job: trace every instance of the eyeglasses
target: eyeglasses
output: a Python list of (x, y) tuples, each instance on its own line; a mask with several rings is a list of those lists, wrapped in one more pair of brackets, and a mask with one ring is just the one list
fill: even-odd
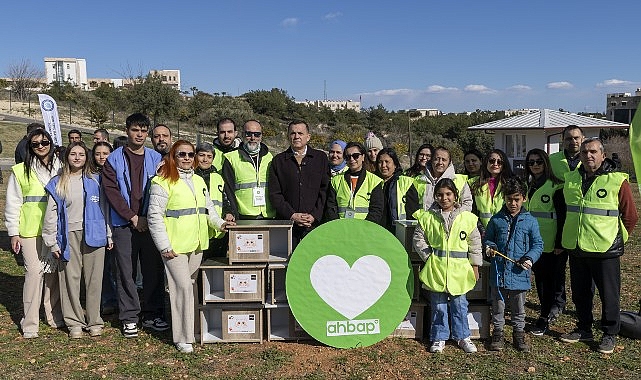
[(194, 158), (195, 154), (194, 152), (190, 152), (180, 151), (176, 153), (177, 156), (181, 158), (189, 157), (190, 158)]
[(431, 156), (428, 152), (428, 154), (423, 153), (419, 153), (418, 156), (418, 157), (423, 158), (430, 158)]
[(263, 132), (258, 132), (246, 131), (244, 133), (246, 138), (247, 137), (252, 137), (252, 136), (256, 138), (261, 137), (262, 133)]
[(540, 159), (536, 160), (531, 160), (527, 161), (528, 166), (530, 166), (530, 167), (535, 165), (539, 165), (539, 166), (544, 164), (544, 160)]
[(491, 158), (487, 161), (491, 164), (495, 164), (501, 166), (502, 166), (503, 162), (501, 159)]
[(31, 145), (31, 147), (35, 149), (41, 146), (44, 147), (48, 146), (50, 145), (50, 141), (46, 140), (41, 140), (43, 141), (32, 141), (30, 145)]
[(352, 159), (356, 161), (357, 160), (362, 156), (362, 154), (357, 152), (358, 153), (347, 154), (345, 155), (345, 159), (347, 160)]

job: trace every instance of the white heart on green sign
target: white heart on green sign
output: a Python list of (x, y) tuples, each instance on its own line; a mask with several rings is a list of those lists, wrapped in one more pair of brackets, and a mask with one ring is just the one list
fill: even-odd
[(366, 311), (380, 299), (389, 287), (391, 280), (391, 270), (386, 261), (377, 256), (371, 255), (362, 256), (350, 267), (344, 259), (335, 255), (326, 255), (315, 261), (310, 272), (310, 278), (312, 286), (317, 293), (326, 303), (343, 316), (351, 320)]

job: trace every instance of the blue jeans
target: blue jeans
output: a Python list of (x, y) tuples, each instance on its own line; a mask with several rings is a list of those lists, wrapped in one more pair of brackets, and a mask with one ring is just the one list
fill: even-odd
[[(468, 303), (465, 294), (456, 296), (450, 295), (446, 293), (430, 292), (431, 318), (431, 322), (430, 341), (445, 341), (449, 339), (450, 335), (450, 323), (449, 318), (451, 315), (451, 338), (457, 341), (469, 337), (470, 333), (467, 316), (468, 308)], [(449, 306), (449, 314), (448, 311), (448, 304)]]

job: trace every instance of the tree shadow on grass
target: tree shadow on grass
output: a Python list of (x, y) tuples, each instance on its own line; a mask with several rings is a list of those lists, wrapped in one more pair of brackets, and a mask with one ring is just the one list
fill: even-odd
[(23, 315), (22, 292), (24, 280), (24, 276), (20, 275), (14, 275), (6, 273), (2, 270), (0, 273), (0, 284), (4, 284), (0, 288), (0, 305), (6, 309), (15, 325), (19, 327), (20, 325), (20, 321)]

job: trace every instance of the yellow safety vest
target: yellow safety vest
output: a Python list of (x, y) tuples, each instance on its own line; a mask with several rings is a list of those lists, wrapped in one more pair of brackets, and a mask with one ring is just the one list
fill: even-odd
[(31, 171), (28, 179), (24, 171), (24, 163), (20, 163), (12, 166), (12, 170), (17, 181), (21, 189), (23, 202), (20, 209), (19, 226), (19, 235), (26, 238), (41, 236), (44, 216), (47, 204), (47, 196), (43, 185), (40, 183), (34, 170)]
[[(268, 168), (273, 158), (272, 154), (268, 152), (266, 155), (261, 157), (258, 173), (252, 162), (245, 160), (238, 149), (224, 154), (234, 171), (235, 183), (229, 186), (233, 186), (240, 215), (253, 216), (261, 215), (267, 218), (272, 218), (276, 216), (276, 213), (272, 206), (268, 196), (268, 185), (267, 180), (268, 172)], [(260, 187), (264, 188), (265, 206), (253, 206), (253, 187)]]
[(192, 180), (194, 187), (194, 193), (185, 181), (181, 179), (173, 183), (162, 177), (158, 176), (153, 177), (152, 182), (161, 186), (168, 193), (168, 200), (165, 213), (163, 217), (165, 226), (173, 251), (178, 254), (190, 253), (199, 250), (206, 250), (209, 246), (209, 230), (205, 196), (206, 186), (204, 181), (199, 175), (193, 175)]
[(222, 172), (222, 169), (225, 158), (225, 153), (215, 146), (214, 147), (214, 157), (212, 162), (212, 166), (216, 169), (217, 172)]
[(619, 193), (622, 182), (629, 179), (627, 173), (613, 172), (597, 176), (585, 195), (582, 194), (582, 176), (577, 170), (567, 174), (563, 191), (567, 207), (566, 220), (563, 229), (562, 246), (567, 249), (574, 249), (578, 246), (582, 251), (595, 253), (606, 252), (612, 245), (620, 230), (624, 243), (628, 238), (628, 233), (619, 215)]
[(419, 279), (431, 290), (437, 292), (446, 292), (452, 295), (459, 295), (464, 294), (473, 289), (476, 283), (475, 274), (468, 258), (469, 245), (468, 238), (476, 226), (478, 219), (475, 215), (468, 211), (463, 211), (454, 219), (449, 235), (445, 229), (441, 216), (432, 210), (426, 211), (420, 210), (414, 214), (424, 232), (425, 240), (432, 247), (432, 251), (419, 275)]
[(406, 194), (414, 182), (413, 178), (402, 175), (398, 177), (396, 184), (397, 208), (397, 213), (399, 220), (406, 220), (407, 218), (405, 209), (406, 203)]
[(531, 198), (527, 199), (523, 206), (537, 219), (542, 237), (544, 242), (543, 252), (552, 252), (555, 247), (555, 242), (557, 231), (557, 215), (553, 200), (553, 196), (557, 190), (563, 187), (563, 184), (554, 184), (549, 178), (541, 187), (534, 192)]
[(501, 192), (501, 185), (499, 181), (495, 190), (495, 195), (492, 199), (489, 188), (487, 183), (482, 186), (479, 194), (475, 191), (473, 195), (476, 208), (478, 211), (478, 216), (484, 227), (487, 227), (487, 225), (492, 216), (496, 214), (500, 211), (504, 204), (503, 194)]
[[(223, 218), (224, 217), (222, 208), (223, 204), (224, 182), (222, 176), (217, 173), (211, 172), (209, 179), (209, 192), (214, 208), (220, 217)], [(218, 239), (224, 236), (226, 232), (220, 231), (215, 228), (210, 226), (209, 230), (209, 234), (210, 238), (214, 238)]]
[[(564, 175), (571, 171), (566, 157), (565, 156), (564, 151), (560, 151), (550, 155), (549, 158), (552, 171), (556, 177), (563, 181), (564, 181)], [(575, 170), (581, 166), (581, 162), (579, 162)]]
[(338, 208), (338, 213), (340, 218), (345, 218), (345, 212), (348, 210), (354, 210), (354, 219), (365, 219), (369, 211), (370, 194), (377, 186), (382, 187), (383, 180), (371, 173), (366, 171), (365, 179), (356, 193), (352, 198), (351, 184), (346, 181), (344, 174), (335, 176), (331, 180), (331, 184), (336, 193), (336, 200)]

